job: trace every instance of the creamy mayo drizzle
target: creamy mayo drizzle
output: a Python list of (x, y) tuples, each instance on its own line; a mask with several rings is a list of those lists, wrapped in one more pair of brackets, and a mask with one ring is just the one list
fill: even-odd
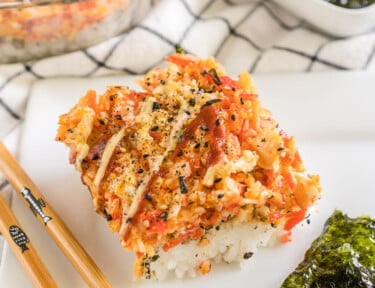
[(138, 187), (136, 191), (135, 196), (128, 211), (123, 210), (123, 219), (119, 233), (120, 237), (121, 238), (125, 237), (130, 223), (131, 222), (127, 220), (132, 218), (136, 213), (141, 202), (144, 191), (147, 186), (148, 185), (153, 173), (157, 172), (164, 160), (170, 152), (174, 150), (177, 143), (177, 139), (176, 135), (181, 129), (185, 120), (188, 116), (185, 112), (187, 109), (187, 104), (183, 96), (179, 95), (174, 95), (179, 101), (181, 105), (178, 114), (176, 122), (170, 134), (168, 144), (166, 149), (161, 157), (157, 157), (152, 166), (154, 166), (148, 172), (144, 178), (144, 181)]
[(110, 160), (115, 149), (117, 145), (122, 139), (124, 137), (125, 129), (126, 128), (122, 128), (122, 129), (111, 137), (107, 143), (104, 150), (102, 158), (100, 162), (100, 165), (96, 175), (95, 174), (94, 185), (99, 188), (99, 185), (103, 177)]

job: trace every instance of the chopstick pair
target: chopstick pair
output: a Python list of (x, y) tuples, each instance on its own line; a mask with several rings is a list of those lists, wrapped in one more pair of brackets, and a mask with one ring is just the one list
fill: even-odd
[[(43, 195), (3, 144), (4, 143), (0, 142), (0, 171), (14, 188), (17, 193), (36, 216), (39, 221), (81, 276), (89, 287), (111, 288), (111, 285), (92, 259), (82, 247), (64, 223), (51, 207)], [(53, 280), (42, 263), (31, 245), (28, 245), (28, 250), (26, 251), (21, 247), (22, 252), (19, 256), (15, 253), (24, 267), (35, 287), (57, 287)], [(10, 210), (4, 199), (0, 199), (1, 208), (0, 213), (0, 221), (4, 225), (0, 227), (4, 235), (8, 234), (6, 238), (11, 247), (19, 251), (18, 243), (11, 237), (10, 225), (17, 226), (22, 230), (17, 230), (20, 235), (25, 234)], [(42, 271), (45, 278), (39, 275)], [(23, 243), (27, 240), (19, 240)]]
[(34, 286), (40, 288), (49, 287), (53, 288), (58, 287), (56, 283), (40, 258), (34, 247), (18, 221), (9, 207), (3, 196), (0, 195), (0, 209), (1, 213), (0, 222), (0, 231), (23, 268)]

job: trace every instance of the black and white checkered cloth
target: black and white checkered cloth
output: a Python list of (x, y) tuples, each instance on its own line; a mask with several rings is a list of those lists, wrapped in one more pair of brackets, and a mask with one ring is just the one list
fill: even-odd
[[(312, 27), (307, 23), (285, 11), (270, 0), (232, 0), (164, 0), (150, 1), (151, 11), (143, 21), (125, 33), (88, 49), (33, 62), (5, 65), (0, 65), (0, 137), (13, 153), (17, 154), (17, 145), (23, 120), (30, 85), (33, 81), (46, 78), (70, 76), (91, 77), (120, 73), (129, 74), (142, 74), (151, 68), (162, 63), (164, 57), (174, 51), (177, 45), (182, 46), (186, 52), (205, 57), (213, 54), (226, 68), (228, 73), (236, 75), (245, 69), (251, 73), (308, 72), (331, 70), (375, 70), (375, 31), (351, 38), (339, 39), (323, 34)], [(0, 190), (10, 189), (6, 181), (0, 175)]]

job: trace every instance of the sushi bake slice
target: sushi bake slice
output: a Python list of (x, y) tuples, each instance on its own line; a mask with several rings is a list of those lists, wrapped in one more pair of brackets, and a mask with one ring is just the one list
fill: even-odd
[(320, 196), (319, 176), (306, 173), (293, 137), (281, 130), (269, 111), (262, 106), (249, 74), (244, 72), (235, 80), (226, 75), (223, 67), (212, 58), (202, 59), (183, 54), (174, 54), (166, 58), (168, 64), (166, 68), (156, 68), (147, 73), (142, 80), (137, 80), (142, 89), (139, 93), (126, 87), (112, 86), (102, 96), (91, 90), (66, 114), (60, 116), (57, 140), (65, 143), (70, 149), (70, 161), (81, 174), (82, 181), (90, 190), (96, 211), (106, 218), (111, 231), (117, 232), (124, 248), (135, 252), (134, 274), (136, 278), (164, 278), (169, 270), (174, 270), (178, 276), (204, 274), (210, 271), (212, 261), (233, 262), (251, 258), (257, 247), (266, 245), (274, 234), (280, 236), (281, 241), (289, 241), (291, 228), (304, 219), (307, 210)]

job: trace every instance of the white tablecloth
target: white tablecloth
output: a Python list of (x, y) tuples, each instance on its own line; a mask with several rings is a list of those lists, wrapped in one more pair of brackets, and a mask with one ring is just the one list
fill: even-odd
[[(32, 82), (41, 79), (53, 77), (74, 76), (93, 77), (103, 75), (123, 73), (132, 74), (141, 74), (153, 67), (162, 63), (164, 57), (174, 51), (176, 46), (182, 46), (186, 52), (205, 57), (213, 54), (225, 67), (230, 74), (236, 75), (245, 70), (254, 73), (274, 73), (309, 72), (331, 70), (375, 70), (375, 31), (349, 38), (338, 39), (317, 31), (302, 19), (297, 18), (279, 7), (271, 1), (263, 0), (258, 1), (202, 0), (171, 0), (149, 1), (150, 13), (143, 21), (130, 30), (119, 36), (84, 50), (32, 62), (4, 65), (0, 65), (0, 138), (17, 157), (18, 142), (22, 129), (29, 88)], [(10, 187), (0, 174), (0, 188), (9, 195)], [(3, 242), (0, 239), (0, 260)]]

